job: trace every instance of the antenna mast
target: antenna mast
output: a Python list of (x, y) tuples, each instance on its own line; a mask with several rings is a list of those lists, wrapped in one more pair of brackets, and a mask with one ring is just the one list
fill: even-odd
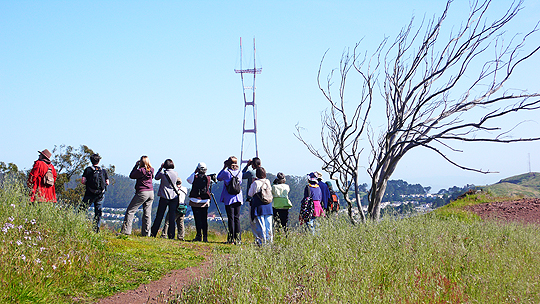
[(531, 172), (531, 162), (530, 153), (528, 153), (528, 163), (529, 175)]
[[(256, 58), (255, 37), (253, 40), (253, 69), (242, 69), (242, 39), (240, 36), (240, 69), (235, 69), (235, 73), (240, 73), (241, 77), (244, 103), (244, 110), (243, 127), (240, 166), (241, 165), (248, 162), (249, 156), (245, 160), (244, 156), (245, 142), (246, 136), (254, 138), (254, 153), (256, 157), (259, 157), (258, 153), (257, 138), (257, 123), (255, 101), (255, 85), (256, 75), (262, 73), (262, 68), (256, 68)], [(253, 74), (252, 86), (245, 86), (244, 74)], [(247, 122), (251, 116), (253, 119), (253, 123)], [(251, 100), (249, 98), (251, 94)]]

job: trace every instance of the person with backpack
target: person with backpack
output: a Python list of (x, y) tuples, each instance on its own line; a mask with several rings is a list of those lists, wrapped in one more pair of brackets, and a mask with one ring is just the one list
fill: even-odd
[[(177, 239), (181, 241), (184, 241), (185, 234), (185, 230), (184, 221), (187, 209), (187, 207), (185, 204), (185, 200), (187, 193), (187, 187), (182, 186), (182, 182), (181, 178), (177, 178), (176, 185), (178, 192), (179, 202), (178, 207), (176, 211), (176, 215), (175, 220), (178, 232)], [(167, 213), (165, 217), (165, 222), (162, 231), (161, 237), (164, 238), (168, 236), (169, 218), (169, 213)]]
[(317, 224), (316, 220), (320, 217), (324, 215), (324, 210), (321, 203), (322, 199), (322, 192), (319, 185), (318, 180), (316, 173), (312, 173), (308, 174), (308, 185), (304, 189), (304, 197), (301, 203), (301, 207), (299, 217), (300, 224), (306, 224), (309, 230), (314, 234), (316, 233), (316, 228)]
[(224, 181), (224, 186), (221, 195), (220, 201), (225, 205), (228, 221), (228, 232), (227, 243), (239, 244), (241, 240), (240, 213), (240, 209), (243, 203), (242, 191), (241, 190), (242, 178), (237, 159), (235, 156), (232, 156), (225, 160), (223, 169), (218, 173), (217, 178), (218, 181)]
[(155, 219), (151, 229), (151, 236), (156, 237), (162, 222), (165, 211), (168, 207), (168, 220), (169, 224), (168, 231), (168, 239), (174, 239), (176, 227), (175, 226), (176, 212), (179, 202), (178, 190), (175, 188), (178, 175), (174, 170), (174, 162), (170, 159), (166, 159), (159, 169), (154, 178), (161, 181), (158, 192), (158, 196), (160, 197)]
[(151, 216), (152, 205), (154, 198), (153, 183), (154, 169), (151, 165), (148, 156), (142, 156), (136, 163), (131, 172), (129, 177), (136, 180), (135, 185), (135, 189), (136, 193), (127, 208), (120, 234), (130, 235), (132, 232), (132, 227), (134, 216), (138, 208), (142, 205), (143, 207), (143, 211), (141, 231), (141, 236), (150, 236)]
[(262, 167), (258, 167), (256, 170), (256, 179), (252, 184), (248, 191), (248, 195), (252, 197), (250, 215), (252, 230), (257, 244), (260, 245), (267, 243), (272, 243), (273, 239), (272, 216), (273, 215), (272, 204), (273, 197), (272, 192), (272, 187), (269, 180), (266, 177), (266, 170)]
[(329, 181), (326, 182), (330, 193), (330, 196), (328, 202), (327, 213), (328, 217), (331, 213), (336, 213), (338, 212), (340, 208), (339, 199), (337, 195), (333, 189), (332, 183)]
[(321, 206), (324, 210), (327, 210), (328, 206), (328, 202), (330, 198), (330, 192), (327, 184), (323, 181), (322, 180), (322, 173), (321, 173), (317, 171), (315, 173), (317, 177), (318, 183), (322, 193), (322, 197)]
[(273, 218), (276, 226), (280, 227), (286, 231), (287, 224), (288, 220), (289, 210), (292, 206), (292, 204), (288, 197), (290, 191), (290, 187), (286, 183), (285, 175), (281, 172), (279, 172), (276, 179), (274, 181), (272, 186), (273, 202)]
[(32, 168), (29, 173), (27, 182), (28, 186), (31, 190), (30, 195), (30, 201), (33, 202), (37, 201), (42, 202), (46, 201), (51, 202), (56, 202), (57, 200), (55, 190), (55, 182), (57, 178), (57, 173), (51, 161), (52, 153), (47, 149), (37, 153), (39, 153), (38, 159), (34, 163)]
[(98, 154), (94, 154), (89, 157), (92, 165), (88, 167), (84, 170), (82, 177), (81, 182), (86, 188), (82, 203), (79, 207), (79, 212), (85, 212), (93, 203), (94, 207), (94, 231), (98, 234), (100, 227), (100, 223), (102, 215), (102, 210), (104, 195), (109, 182), (107, 171), (99, 166), (101, 158)]
[(211, 177), (206, 175), (207, 168), (205, 163), (200, 162), (197, 167), (194, 173), (191, 174), (187, 179), (188, 183), (192, 184), (192, 188), (189, 194), (190, 199), (189, 204), (192, 208), (196, 229), (196, 237), (192, 240), (193, 242), (198, 241), (208, 242), (207, 236), (208, 232), (208, 225), (207, 218), (211, 195), (210, 192)]

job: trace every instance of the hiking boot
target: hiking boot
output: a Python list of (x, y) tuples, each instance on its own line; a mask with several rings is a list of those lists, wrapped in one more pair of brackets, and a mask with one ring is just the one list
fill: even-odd
[(207, 236), (204, 236), (203, 238), (203, 242), (207, 243), (208, 241)]
[(200, 242), (201, 240), (201, 236), (199, 235), (195, 237), (192, 241), (193, 242)]

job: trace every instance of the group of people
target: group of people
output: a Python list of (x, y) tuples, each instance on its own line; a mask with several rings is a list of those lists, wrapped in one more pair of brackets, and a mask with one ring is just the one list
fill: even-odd
[[(272, 183), (268, 180), (266, 171), (261, 165), (261, 160), (257, 157), (249, 160), (246, 166), (241, 170), (236, 157), (232, 156), (225, 160), (222, 170), (217, 174), (207, 174), (206, 164), (201, 162), (187, 179), (191, 186), (189, 193), (174, 169), (174, 162), (170, 159), (166, 159), (156, 173), (147, 156), (142, 156), (135, 164), (129, 175), (135, 181), (135, 194), (127, 207), (120, 233), (127, 235), (132, 234), (132, 228), (135, 212), (142, 206), (142, 220), (141, 235), (156, 237), (164, 219), (161, 236), (174, 240), (177, 229), (178, 240), (184, 240), (184, 218), (187, 207), (184, 202), (188, 196), (188, 204), (192, 209), (196, 230), (194, 241), (208, 242), (208, 224), (207, 219), (208, 211), (213, 195), (211, 189), (212, 183), (223, 182), (224, 186), (219, 201), (224, 205), (228, 220), (228, 232), (227, 243), (241, 244), (240, 209), (246, 201), (250, 206), (250, 222), (255, 241), (259, 245), (273, 242), (273, 225), (286, 230), (289, 217), (289, 210), (292, 206), (289, 196), (290, 188), (286, 183), (285, 175), (280, 171)], [(313, 172), (308, 175), (308, 184), (305, 188), (299, 222), (305, 224), (315, 233), (317, 218), (339, 209), (339, 203), (330, 182), (323, 182), (321, 173)], [(101, 158), (98, 154), (92, 154), (90, 160), (92, 165), (85, 169), (80, 182), (87, 187), (79, 211), (86, 211), (90, 205), (94, 204), (94, 231), (99, 232), (104, 194), (109, 183), (107, 171), (98, 166)], [(54, 186), (57, 174), (51, 162), (51, 153), (46, 149), (41, 151), (29, 175), (28, 183), (31, 188), (31, 201), (57, 201)], [(158, 192), (159, 201), (156, 216), (151, 225), (151, 214), (154, 197), (154, 180), (160, 180)], [(245, 200), (241, 190), (243, 180), (247, 181), (247, 194)]]

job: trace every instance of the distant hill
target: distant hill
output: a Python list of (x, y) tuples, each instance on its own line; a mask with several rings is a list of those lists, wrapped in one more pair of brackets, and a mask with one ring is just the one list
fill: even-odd
[(500, 180), (498, 183), (492, 185), (486, 186), (481, 188), (489, 191), (497, 196), (518, 197), (529, 197), (540, 198), (540, 173), (536, 172), (532, 172), (515, 176)]

